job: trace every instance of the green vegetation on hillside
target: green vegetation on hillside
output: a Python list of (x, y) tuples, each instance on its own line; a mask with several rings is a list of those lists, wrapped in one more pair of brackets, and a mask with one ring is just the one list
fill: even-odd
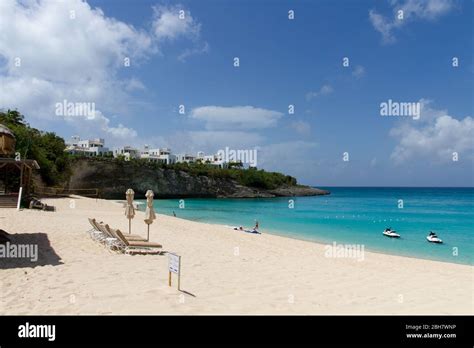
[(69, 165), (69, 159), (67, 153), (64, 152), (65, 146), (64, 139), (51, 132), (44, 132), (29, 126), (25, 121), (24, 116), (15, 110), (8, 110), (5, 112), (0, 110), (0, 123), (8, 127), (14, 134), (16, 138), (16, 147), (15, 151), (19, 153), (22, 159), (33, 159), (37, 161), (40, 167), (40, 174), (44, 182), (48, 185), (56, 185), (61, 183), (68, 179), (70, 174)]
[(104, 161), (120, 163), (124, 165), (136, 166), (137, 170), (144, 167), (178, 170), (185, 172), (192, 176), (205, 176), (213, 178), (222, 178), (235, 180), (242, 185), (262, 189), (275, 189), (283, 185), (287, 185), (292, 186), (297, 185), (297, 181), (294, 177), (275, 172), (268, 172), (262, 169), (251, 168), (247, 169), (225, 168), (220, 168), (209, 164), (201, 163), (179, 163), (168, 165), (162, 163), (150, 162), (144, 159), (131, 159), (127, 161), (122, 157), (117, 158), (95, 157), (79, 157), (75, 156), (76, 159), (80, 158), (92, 161)]

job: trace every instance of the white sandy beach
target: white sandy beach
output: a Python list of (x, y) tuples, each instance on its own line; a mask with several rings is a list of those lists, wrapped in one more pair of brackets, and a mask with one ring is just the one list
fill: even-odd
[[(158, 215), (150, 230), (150, 240), (161, 243), (164, 250), (182, 255), (182, 292), (177, 291), (175, 277), (172, 288), (168, 287), (168, 257), (164, 255), (128, 255), (111, 252), (95, 241), (85, 232), (91, 228), (86, 217), (93, 217), (125, 232), (128, 225), (121, 205), (110, 201), (81, 198), (75, 199), (75, 208), (70, 208), (70, 198), (44, 200), (57, 208), (57, 212), (5, 209), (0, 209), (0, 228), (13, 235), (13, 241), (39, 242), (40, 266), (32, 267), (30, 261), (17, 259), (0, 259), (0, 314), (474, 314), (474, 267), (440, 262), (365, 252), (364, 260), (325, 257), (324, 245), (266, 234), (258, 235), (240, 232), (218, 225), (199, 223), (162, 215)], [(143, 213), (138, 211), (132, 223), (132, 232), (146, 236), (146, 226), (143, 221)]]

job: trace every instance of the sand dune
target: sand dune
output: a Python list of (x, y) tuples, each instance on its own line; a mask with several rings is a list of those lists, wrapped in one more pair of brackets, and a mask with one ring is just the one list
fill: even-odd
[[(324, 245), (266, 234), (256, 235), (234, 231), (223, 226), (194, 222), (162, 215), (151, 225), (150, 240), (161, 243), (166, 251), (174, 252), (182, 256), (182, 292), (177, 291), (176, 282), (168, 288), (168, 261), (165, 255), (127, 255), (111, 252), (90, 238), (86, 231), (91, 229), (86, 217), (94, 217), (126, 232), (128, 223), (123, 214), (123, 207), (115, 202), (76, 197), (72, 208), (70, 198), (50, 200), (46, 202), (56, 206), (57, 212), (0, 209), (0, 228), (11, 234), (12, 243), (39, 243), (39, 255), (37, 263), (16, 259), (0, 259), (0, 314), (470, 314), (474, 313), (473, 295), (474, 267), (469, 266), (365, 252), (363, 262), (350, 258), (326, 258)], [(146, 236), (146, 226), (143, 222), (143, 213), (138, 212), (132, 223), (133, 233)]]

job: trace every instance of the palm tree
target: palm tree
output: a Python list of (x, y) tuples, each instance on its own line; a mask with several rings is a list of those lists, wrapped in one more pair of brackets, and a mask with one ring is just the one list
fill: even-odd
[(20, 112), (16, 110), (12, 110), (8, 109), (7, 112), (0, 111), (0, 122), (4, 122), (11, 125), (26, 125), (25, 120), (24, 122), (24, 117)]

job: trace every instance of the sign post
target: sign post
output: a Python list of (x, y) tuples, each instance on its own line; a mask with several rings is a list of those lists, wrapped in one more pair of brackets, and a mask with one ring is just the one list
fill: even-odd
[(21, 210), (20, 209), (22, 194), (23, 188), (24, 187), (20, 186), (18, 198), (17, 205), (17, 211)]
[(178, 290), (180, 290), (180, 284), (181, 256), (172, 253), (168, 253), (169, 269), (169, 276), (168, 283), (171, 287), (172, 273), (174, 273), (178, 275)]

